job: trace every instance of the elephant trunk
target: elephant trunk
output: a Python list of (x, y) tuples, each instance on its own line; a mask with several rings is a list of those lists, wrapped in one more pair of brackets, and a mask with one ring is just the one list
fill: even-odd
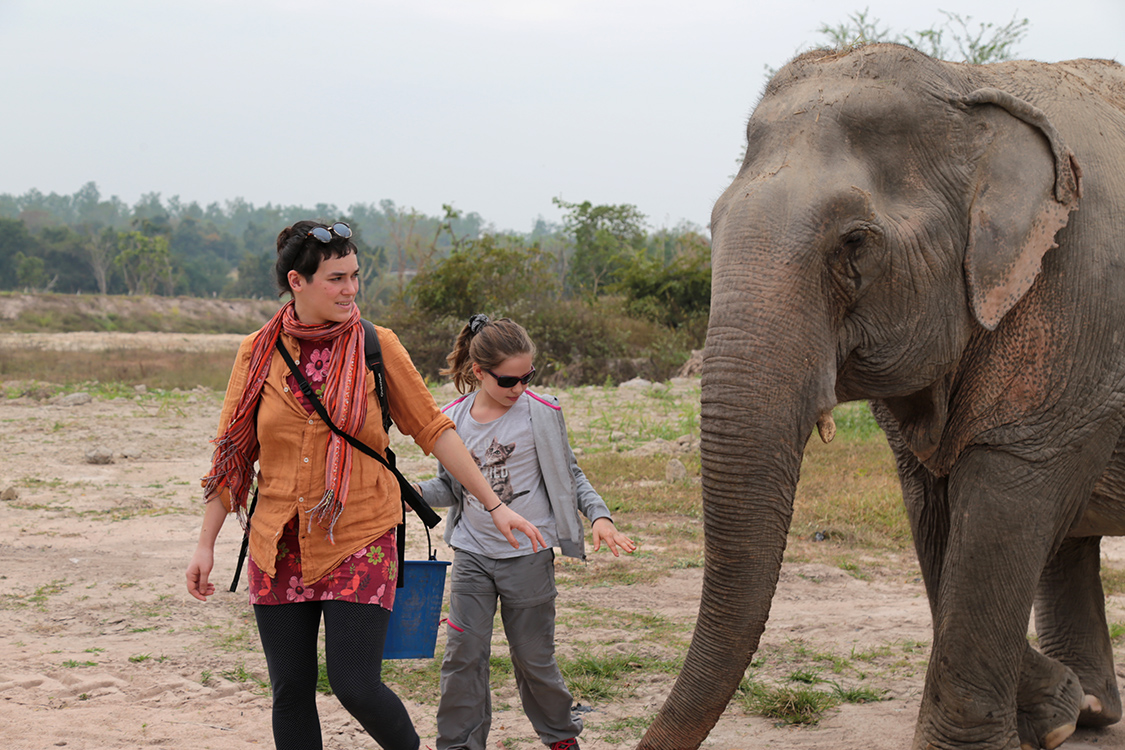
[[(826, 430), (834, 400), (835, 365), (825, 336), (758, 330), (753, 336), (733, 326), (726, 326), (713, 315), (704, 357), (701, 442), (705, 531), (705, 568), (700, 607), (695, 631), (683, 668), (666, 703), (638, 746), (639, 750), (677, 750), (698, 747), (716, 723), (737, 688), (760, 642), (777, 584), (792, 516), (793, 501), (805, 445), (818, 420)], [(771, 348), (771, 357), (758, 356), (766, 346)], [(794, 342), (779, 348), (778, 341)]]

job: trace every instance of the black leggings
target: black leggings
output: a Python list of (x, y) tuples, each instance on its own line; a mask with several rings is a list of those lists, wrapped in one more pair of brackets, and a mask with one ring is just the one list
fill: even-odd
[(316, 686), (318, 675), (317, 643), (321, 614), (324, 618), (327, 673), (332, 690), (342, 704), (380, 746), (389, 750), (417, 750), (420, 741), (409, 716), (398, 696), (381, 681), (382, 654), (390, 613), (378, 605), (336, 601), (324, 601), (271, 605), (253, 605), (267, 663), (273, 692), (272, 723), (275, 745), (278, 750), (318, 750), (323, 747), (316, 703)]

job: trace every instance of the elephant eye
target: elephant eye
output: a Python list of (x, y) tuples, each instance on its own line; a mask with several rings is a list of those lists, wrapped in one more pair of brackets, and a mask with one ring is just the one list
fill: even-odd
[(840, 237), (838, 245), (831, 251), (831, 259), (834, 264), (843, 264), (846, 266), (854, 262), (857, 253), (862, 247), (867, 237), (867, 233), (861, 229), (854, 229)]
[(853, 251), (863, 244), (867, 235), (865, 231), (861, 230), (854, 230), (845, 235), (842, 241), (844, 251)]
[(866, 227), (858, 227), (848, 231), (841, 236), (837, 247), (832, 254), (832, 259), (836, 277), (849, 294), (859, 289), (862, 284), (865, 274), (865, 265), (866, 249), (872, 237), (872, 231)]

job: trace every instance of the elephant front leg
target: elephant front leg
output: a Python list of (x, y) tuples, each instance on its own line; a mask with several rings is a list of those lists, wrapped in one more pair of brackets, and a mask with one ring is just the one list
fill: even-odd
[(1035, 620), (1040, 649), (1048, 656), (1066, 665), (1076, 673), (1084, 695), (1078, 725), (1100, 728), (1118, 722), (1122, 716), (1122, 707), (1114, 668), (1112, 648), (1105, 615), (1105, 598), (1100, 579), (1100, 537), (1067, 538), (1046, 567), (1041, 577), (1035, 601)]
[[(1028, 647), (1025, 635), (1038, 580), (1050, 554), (1052, 542), (1069, 517), (1066, 506), (1088, 489), (1073, 471), (1045, 471), (1044, 460), (1033, 464), (1002, 450), (976, 447), (965, 450), (948, 479), (949, 532), (940, 573), (933, 592), (934, 642), (915, 738), (915, 748), (948, 748), (1009, 749), (1021, 747), (1017, 716), (1017, 693)], [(1051, 742), (1059, 737), (1052, 731), (1071, 722), (1065, 690), (1058, 725), (1038, 734)], [(1075, 481), (1072, 485), (1060, 486), (1059, 476)]]

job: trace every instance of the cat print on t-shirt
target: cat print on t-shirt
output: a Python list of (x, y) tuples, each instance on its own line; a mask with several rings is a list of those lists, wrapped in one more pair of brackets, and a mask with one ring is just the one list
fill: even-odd
[[(530, 399), (520, 397), (503, 416), (486, 423), (477, 422), (471, 415), (474, 393), (461, 402), (463, 411), (455, 419), (457, 430), (477, 467), (499, 501), (511, 508), (539, 530), (548, 546), (554, 546), (558, 542), (553, 512), (539, 462), (531, 416)], [(524, 537), (518, 539), (521, 543), (518, 548), (513, 548), (509, 539), (496, 526), (492, 512), (495, 499), (484, 504), (465, 487), (460, 485), (462, 512), (454, 524), (449, 540), (452, 547), (498, 559), (530, 554), (534, 551)]]
[(529, 490), (515, 492), (507, 465), (507, 461), (516, 448), (516, 443), (502, 444), (494, 437), (491, 443), (485, 451), (483, 461), (479, 458), (474, 451), (470, 451), (470, 455), (489, 483), (492, 489), (500, 500), (509, 506), (514, 499), (528, 494)]

